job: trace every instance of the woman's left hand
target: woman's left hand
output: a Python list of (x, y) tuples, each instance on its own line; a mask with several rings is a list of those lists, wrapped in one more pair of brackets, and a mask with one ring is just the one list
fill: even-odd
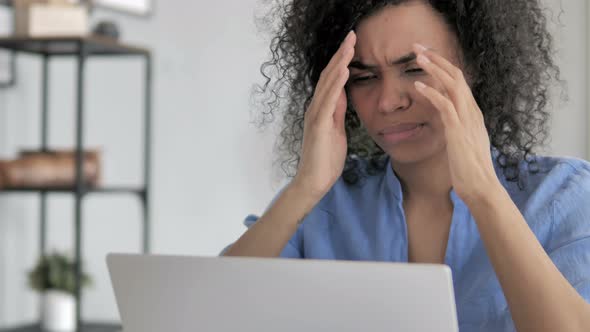
[(439, 110), (446, 136), (446, 145), (452, 185), (457, 195), (467, 203), (476, 201), (485, 196), (488, 191), (499, 184), (491, 158), (489, 138), (482, 113), (461, 70), (432, 50), (428, 49), (421, 45), (415, 43), (414, 50), (418, 57), (417, 62), (425, 71), (441, 83), (445, 91), (441, 92), (419, 81), (415, 82), (417, 90), (423, 95)]

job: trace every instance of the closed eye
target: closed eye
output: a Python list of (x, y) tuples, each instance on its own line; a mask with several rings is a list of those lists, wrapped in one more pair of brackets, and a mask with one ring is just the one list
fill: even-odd
[(423, 69), (421, 68), (412, 68), (414, 69), (410, 69), (406, 70), (406, 73), (419, 73), (423, 72)]
[(366, 76), (362, 76), (352, 77), (349, 81), (350, 83), (355, 84), (361, 84), (369, 81), (377, 77), (374, 75), (364, 75)]

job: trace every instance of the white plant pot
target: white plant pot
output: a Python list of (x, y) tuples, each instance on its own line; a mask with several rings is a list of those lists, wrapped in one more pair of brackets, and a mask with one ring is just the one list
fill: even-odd
[(51, 331), (74, 331), (76, 327), (76, 314), (75, 316), (76, 301), (74, 296), (62, 291), (50, 290), (43, 293), (42, 298), (42, 303), (41, 307), (42, 313), (42, 320), (41, 325), (44, 330)]

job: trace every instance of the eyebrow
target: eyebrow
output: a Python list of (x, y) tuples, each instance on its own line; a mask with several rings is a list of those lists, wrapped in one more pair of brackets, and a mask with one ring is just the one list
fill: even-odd
[[(415, 60), (417, 56), (414, 52), (411, 52), (391, 62), (391, 65), (398, 65), (405, 64), (407, 63)], [(370, 70), (375, 69), (379, 66), (365, 64), (360, 61), (353, 61), (349, 64), (349, 68), (353, 68), (361, 70)]]

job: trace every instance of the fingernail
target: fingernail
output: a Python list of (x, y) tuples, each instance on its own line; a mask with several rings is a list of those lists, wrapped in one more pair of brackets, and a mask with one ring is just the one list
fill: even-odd
[(421, 44), (417, 43), (414, 44), (417, 49), (422, 52), (426, 51), (429, 49), (427, 48)]
[(419, 56), (418, 54), (417, 60), (418, 62), (429, 63), (431, 62), (427, 57), (422, 54), (420, 54)]
[(423, 83), (419, 81), (415, 81), (414, 83), (415, 85), (418, 89), (422, 89), (426, 88), (426, 85)]

